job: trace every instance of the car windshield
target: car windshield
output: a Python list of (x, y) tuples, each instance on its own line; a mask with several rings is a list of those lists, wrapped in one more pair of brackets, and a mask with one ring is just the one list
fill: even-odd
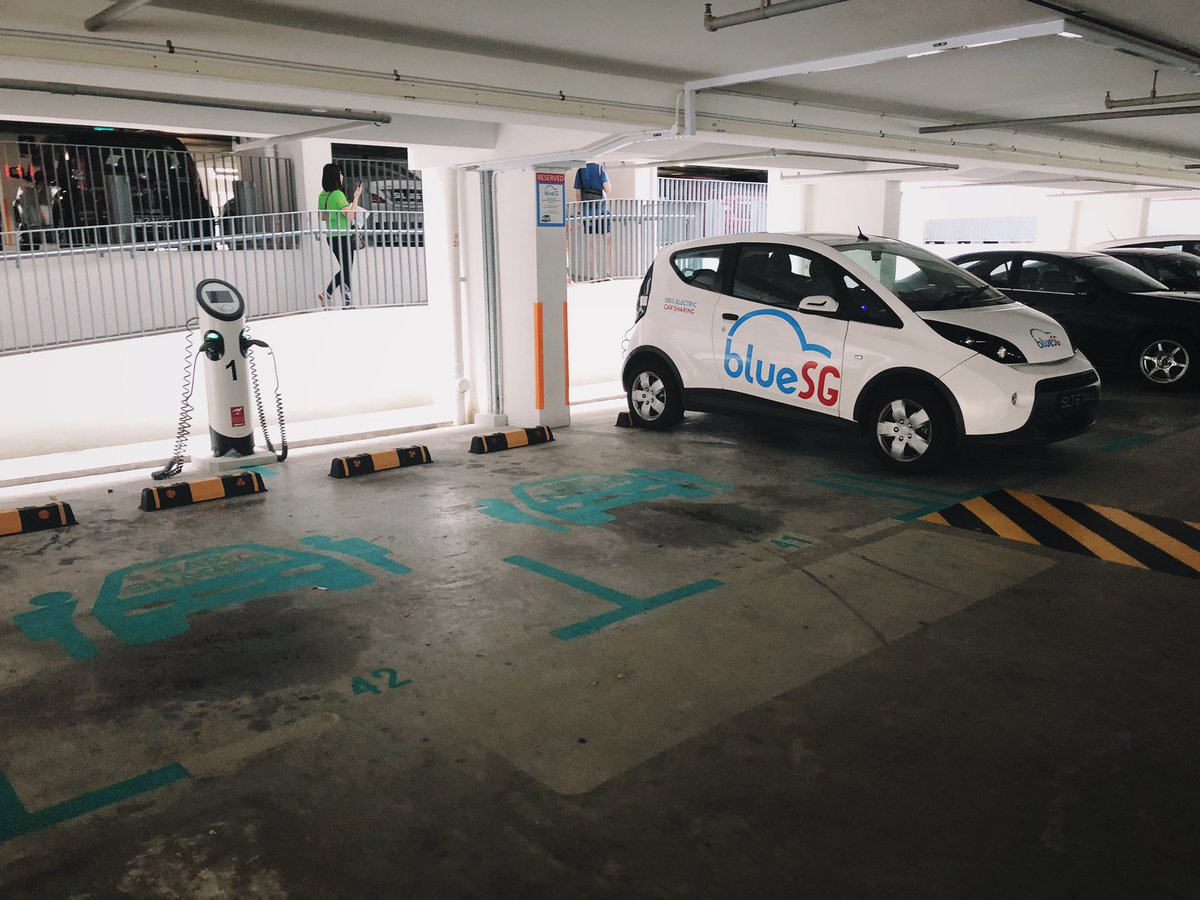
[(1107, 256), (1078, 257), (1073, 261), (1103, 284), (1114, 290), (1131, 293), (1144, 293), (1154, 291), (1167, 291), (1168, 287), (1126, 262)]
[(963, 309), (1002, 305), (1014, 302), (1000, 292), (975, 276), (944, 259), (914, 246), (892, 242), (856, 241), (834, 247), (842, 254), (872, 275), (911, 309), (916, 312)]

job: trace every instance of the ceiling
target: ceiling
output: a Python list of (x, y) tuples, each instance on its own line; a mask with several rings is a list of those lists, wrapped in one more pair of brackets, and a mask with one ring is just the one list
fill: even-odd
[[(66, 0), (7, 12), (0, 39), (7, 65), (0, 73), (67, 71), (84, 49), (95, 67), (101, 47), (112, 57), (166, 45), (230, 57), (196, 66), (194, 73), (260, 85), (271, 78), (235, 69), (233, 55), (309, 67), (308, 75), (292, 71), (268, 92), (272, 98), (333, 87), (363, 94), (359, 107), (426, 116), (577, 129), (563, 146), (580, 146), (580, 137), (670, 125), (686, 81), (737, 73), (1060, 18), (1063, 14), (1031, 0), (852, 0), (710, 32), (703, 25), (704, 4), (695, 0), (534, 0), (502, 5), (481, 0), (348, 0), (336, 7), (325, 0), (208, 0), (201, 8), (189, 0), (156, 0), (92, 35), (82, 29), (83, 21), (108, 6), (103, 0)], [(1194, 114), (1053, 125), (1027, 124), (933, 136), (918, 133), (921, 126), (1104, 111), (1104, 99), (1148, 96), (1157, 70), (1158, 94), (1200, 93), (1200, 77), (1086, 41), (1047, 36), (794, 77), (765, 80), (698, 94), (698, 138), (620, 148), (613, 157), (682, 158), (711, 152), (715, 130), (722, 148), (839, 146), (886, 156), (959, 159), (963, 169), (1031, 170), (1060, 160), (1062, 171), (1140, 172), (1150, 183), (1169, 174), (1186, 183), (1200, 177), (1184, 166), (1200, 161), (1200, 116)], [(1200, 67), (1200, 19), (1192, 2), (1164, 0), (1132, 5), (1121, 0), (1076, 0), (1073, 10), (1191, 51)], [(63, 41), (61, 59), (38, 49), (39, 66), (20, 65), (27, 43), (4, 46), (24, 33)], [(754, 8), (759, 0), (713, 0), (714, 16)], [(153, 69), (181, 79), (188, 74), (177, 55)], [(797, 169), (795, 162), (769, 157), (759, 163)], [(312, 78), (323, 68), (331, 73), (324, 82)], [(505, 151), (502, 132), (494, 152)]]

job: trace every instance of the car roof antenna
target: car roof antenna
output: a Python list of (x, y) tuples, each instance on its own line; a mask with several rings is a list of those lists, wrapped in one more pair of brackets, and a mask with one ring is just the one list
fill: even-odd
[(869, 239), (862, 231), (861, 226), (856, 226), (858, 232), (857, 236), (857, 240), (862, 241), (868, 241)]

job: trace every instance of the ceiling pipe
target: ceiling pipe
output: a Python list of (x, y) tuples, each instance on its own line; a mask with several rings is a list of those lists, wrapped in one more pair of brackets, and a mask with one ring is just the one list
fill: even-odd
[(712, 16), (712, 3), (705, 3), (704, 26), (711, 33), (727, 27), (739, 25), (784, 15), (837, 4), (846, 0), (783, 0), (774, 4), (769, 0), (761, 0), (758, 8), (720, 16)]
[(141, 7), (149, 4), (153, 0), (123, 0), (115, 3), (88, 19), (84, 23), (86, 30), (93, 32), (99, 31), (108, 25)]
[(804, 61), (765, 69), (761, 69), (685, 82), (681, 88), (684, 112), (684, 134), (690, 136), (696, 134), (696, 96), (699, 91), (788, 77), (792, 77), (871, 65), (892, 60), (916, 58), (954, 50), (978, 47), (1030, 38), (1063, 34), (1068, 25), (1062, 18), (1041, 22), (942, 37), (938, 39), (875, 49), (843, 56)]
[(796, 180), (807, 181), (846, 177), (855, 177), (876, 176), (937, 171), (941, 170), (945, 171), (956, 170), (960, 167), (954, 164), (928, 164), (930, 165), (907, 166), (882, 169), (850, 171), (833, 171), (806, 175), (801, 173), (780, 175), (781, 180)]
[(1159, 104), (1167, 104), (1200, 101), (1200, 92), (1168, 95), (1152, 94), (1148, 97), (1113, 100), (1110, 95), (1106, 93), (1105, 102), (1106, 109), (1112, 109)]
[(181, 95), (99, 86), (0, 78), (0, 90), (12, 90), (72, 96), (86, 96), (187, 106), (342, 120), (380, 125), (390, 124), (392, 120), (389, 114), (353, 110), (213, 98), (195, 95)]
[(918, 134), (938, 134), (974, 130), (994, 129), (1009, 130), (1038, 130), (1038, 126), (1055, 125), (1086, 122), (1196, 114), (1200, 112), (1200, 105), (1193, 105), (1158, 109), (1143, 109), (1114, 112), (1103, 112), (1055, 116), (1022, 118), (971, 123), (962, 123), (938, 126), (925, 126), (918, 129)]
[(582, 147), (522, 157), (486, 161), (465, 166), (468, 171), (500, 171), (541, 166), (565, 168), (574, 168), (594, 158), (634, 144), (676, 139), (680, 135), (676, 125), (669, 128), (630, 133), (612, 135)]

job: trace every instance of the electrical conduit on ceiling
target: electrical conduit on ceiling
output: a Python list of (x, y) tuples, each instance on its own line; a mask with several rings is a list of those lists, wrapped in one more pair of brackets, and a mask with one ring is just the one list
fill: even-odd
[(764, 20), (770, 18), (841, 3), (846, 0), (783, 0), (774, 4), (769, 0), (761, 0), (759, 7), (721, 16), (712, 16), (712, 3), (705, 3), (704, 26), (707, 30), (714, 32), (723, 28)]

